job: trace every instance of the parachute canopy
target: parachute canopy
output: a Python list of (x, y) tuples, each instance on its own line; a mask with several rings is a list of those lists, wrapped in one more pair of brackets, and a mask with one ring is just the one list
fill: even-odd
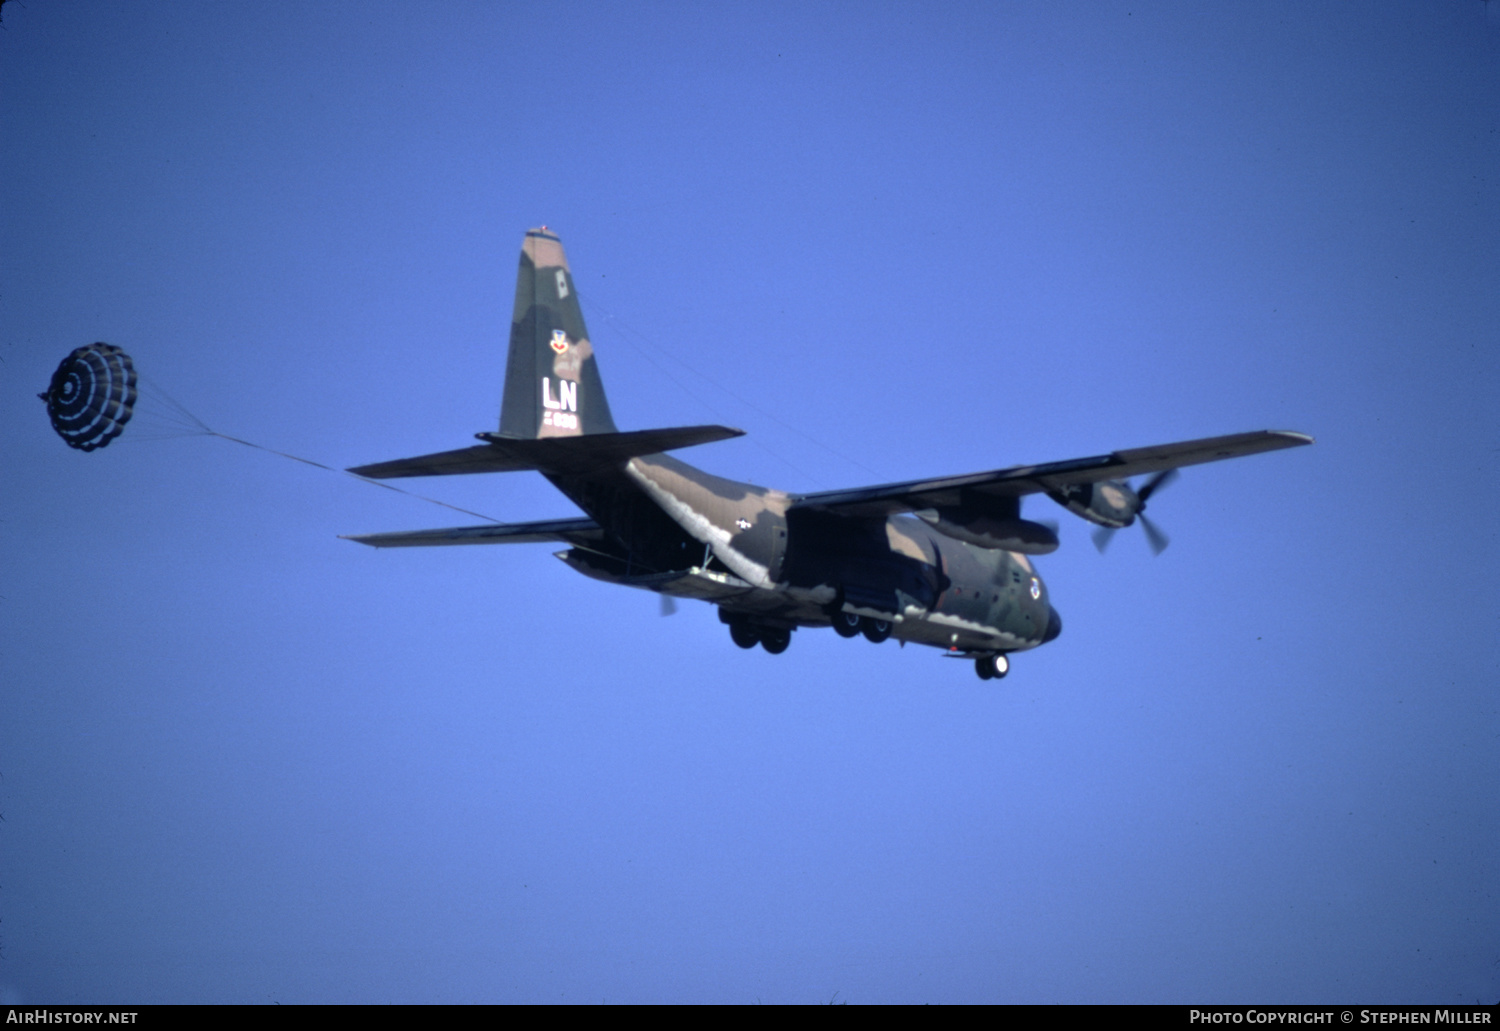
[(46, 402), (53, 428), (71, 447), (87, 451), (105, 446), (122, 432), (132, 415), (137, 396), (137, 378), (131, 358), (120, 348), (101, 342), (76, 349), (65, 358), (54, 373), (48, 390), (38, 396)]

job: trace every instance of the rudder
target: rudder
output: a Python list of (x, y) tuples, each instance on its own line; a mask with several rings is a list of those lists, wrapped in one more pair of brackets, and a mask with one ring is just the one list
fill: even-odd
[(616, 432), (579, 304), (571, 273), (559, 238), (545, 227), (526, 232), (520, 260), (499, 430), (499, 435), (517, 440)]

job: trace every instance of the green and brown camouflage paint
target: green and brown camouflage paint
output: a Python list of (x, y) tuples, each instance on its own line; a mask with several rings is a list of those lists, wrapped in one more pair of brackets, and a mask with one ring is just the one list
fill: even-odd
[[(599, 580), (712, 602), (739, 644), (780, 652), (796, 627), (836, 625), (846, 637), (859, 625), (873, 641), (889, 636), (974, 657), (981, 677), (1005, 675), (1004, 654), (1036, 647), (1059, 636), (1062, 623), (1029, 557), (1058, 547), (1053, 529), (1020, 517), (1021, 497), (1043, 492), (1076, 514), (1107, 527), (1130, 525), (1167, 469), (1311, 443), (1311, 437), (1288, 431), (1261, 431), (1118, 452), (1083, 459), (799, 496), (708, 474), (663, 452), (740, 434), (721, 425), (619, 432), (613, 421), (569, 266), (558, 236), (544, 227), (526, 232), (519, 266), (498, 433), (480, 433), (481, 446), (358, 467), (351, 471), (378, 478), (532, 469), (540, 471), (590, 518), (370, 535), (352, 538), (377, 547), (551, 540), (572, 546), (557, 555), (574, 569)], [(1136, 494), (1128, 476), (1161, 473)]]

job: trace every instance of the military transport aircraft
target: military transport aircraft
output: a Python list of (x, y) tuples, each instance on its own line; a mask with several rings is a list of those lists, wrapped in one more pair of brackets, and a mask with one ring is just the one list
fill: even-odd
[[(1028, 556), (1050, 553), (1059, 545), (1053, 528), (1020, 516), (1021, 498), (1039, 492), (1108, 532), (1141, 520), (1155, 548), (1166, 541), (1142, 516), (1147, 500), (1179, 467), (1306, 444), (1313, 438), (1289, 431), (1261, 431), (1116, 452), (1096, 457), (846, 490), (797, 495), (712, 476), (665, 454), (669, 451), (739, 436), (744, 431), (711, 425), (620, 432), (612, 418), (560, 238), (544, 227), (526, 233), (520, 264), (498, 432), (480, 432), (477, 446), (353, 468), (355, 474), (378, 479), (527, 470), (539, 471), (587, 515), (577, 518), (351, 536), (374, 547), (550, 542), (570, 545), (556, 555), (577, 571), (600, 580), (713, 603), (737, 646), (781, 653), (798, 627), (832, 627), (840, 636), (919, 643), (972, 659), (982, 680), (1006, 676), (1010, 655), (1056, 639), (1063, 624)], [(1128, 477), (1156, 474), (1136, 490)]]

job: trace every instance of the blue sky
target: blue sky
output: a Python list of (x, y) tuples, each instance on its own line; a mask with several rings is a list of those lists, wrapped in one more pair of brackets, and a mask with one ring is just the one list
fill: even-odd
[[(311, 4), (289, 11), (206, 3), (110, 4), (6, 3), (0, 37), (0, 473), (0, 1002), (821, 1002), (1493, 1002), (1500, 990), (1497, 531), (1500, 369), (1500, 18), (1482, 3), (681, 5)], [(107, 450), (77, 454), (53, 435), (35, 395), (69, 349), (100, 339), (126, 348), (146, 377), (219, 431), (339, 467), (458, 447), (496, 425), (517, 253), (525, 228), (546, 223), (563, 236), (620, 428), (723, 422), (749, 435), (682, 455), (712, 472), (790, 490), (833, 489), (1264, 428), (1311, 432), (1315, 447), (1190, 469), (1151, 506), (1174, 543), (1157, 559), (1134, 529), (1097, 555), (1083, 523), (1036, 498), (1027, 514), (1063, 520), (1061, 551), (1038, 561), (1066, 631), (989, 684), (932, 651), (800, 631), (783, 656), (737, 650), (705, 604), (660, 618), (654, 597), (577, 577), (540, 546), (371, 552), (336, 535), (466, 523), (456, 513), (210, 437), (151, 434), (150, 408)], [(414, 489), (506, 521), (574, 513), (540, 476), (517, 474), (416, 482)]]

